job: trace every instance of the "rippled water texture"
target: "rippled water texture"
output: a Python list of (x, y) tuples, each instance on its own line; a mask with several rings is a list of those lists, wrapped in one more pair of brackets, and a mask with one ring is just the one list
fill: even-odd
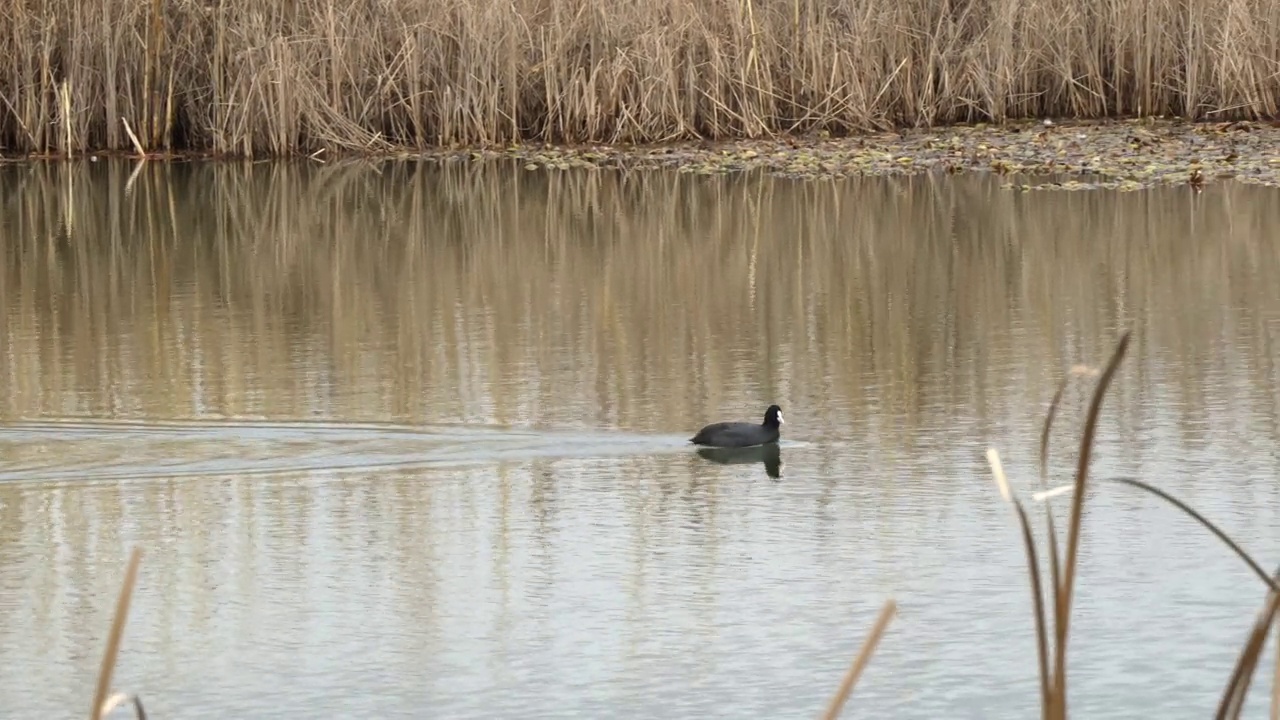
[[(1132, 193), (1012, 194), (985, 177), (874, 179), (809, 184), (769, 178), (525, 171), (517, 167), (295, 164), (133, 165), (0, 166), (0, 704), (6, 717), (72, 717), (86, 712), (129, 548), (146, 551), (114, 685), (141, 695), (153, 717), (816, 717), (887, 597), (901, 609), (848, 705), (851, 717), (930, 718), (1035, 717), (1038, 698), (1029, 593), (1018, 532), (989, 479), (983, 451), (997, 445), (1019, 491), (1035, 490), (1038, 428), (1057, 380), (1071, 363), (1102, 363), (1124, 327), (1136, 334), (1103, 413), (1094, 469), (1101, 476), (1139, 476), (1195, 504), (1271, 568), (1280, 562), (1280, 205), (1274, 190), (1228, 184)], [(1127, 488), (1102, 485), (1089, 494), (1070, 657), (1072, 713), (1086, 718), (1209, 717), (1263, 596), (1261, 583), (1220, 545), (1172, 508)], [(784, 440), (776, 456), (704, 457), (685, 442), (704, 422), (759, 419), (772, 401), (784, 407)], [(1053, 446), (1055, 482), (1069, 478), (1088, 383), (1069, 389)], [(1266, 714), (1275, 641), (1253, 687), (1251, 714)]]

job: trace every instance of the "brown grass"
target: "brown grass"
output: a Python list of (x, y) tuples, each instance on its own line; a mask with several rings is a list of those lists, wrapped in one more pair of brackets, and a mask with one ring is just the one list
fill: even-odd
[[(1132, 332), (1123, 333), (1106, 367), (1100, 372), (1091, 368), (1077, 366), (1062, 380), (1050, 404), (1041, 435), (1040, 456), (1040, 477), (1042, 485), (1046, 484), (1049, 440), (1059, 402), (1072, 375), (1099, 376), (1093, 391), (1080, 444), (1075, 477), (1071, 485), (1037, 493), (1037, 499), (1046, 500), (1070, 492), (1072, 496), (1064, 559), (1059, 558), (1058, 541), (1051, 510), (1046, 506), (1051, 588), (1049, 595), (1051, 610), (1047, 613), (1036, 543), (1029, 518), (1023, 505), (1010, 488), (997, 451), (989, 448), (987, 455), (995, 481), (1003, 498), (1012, 505), (1021, 529), (1030, 578), (1039, 666), (1042, 714), (1044, 720), (1064, 720), (1068, 717), (1066, 652), (1085, 497), (1090, 484), (1099, 481), (1089, 477), (1089, 466), (1103, 398), (1128, 348)], [(1140, 489), (1170, 503), (1213, 533), (1248, 565), (1267, 587), (1267, 596), (1230, 675), (1214, 717), (1218, 720), (1239, 718), (1268, 635), (1280, 610), (1280, 568), (1271, 576), (1233, 539), (1186, 503), (1149, 484), (1129, 478), (1107, 478), (1112, 482)], [(1280, 670), (1278, 666), (1272, 691), (1272, 718), (1280, 714)]]
[(118, 657), (141, 559), (141, 549), (135, 548), (131, 553), (118, 599), (108, 637), (89, 715), (90, 720), (100, 720), (108, 715), (116, 707), (127, 702), (131, 703), (139, 720), (146, 720), (146, 714), (140, 699), (136, 696), (117, 692), (109, 695), (116, 662)]
[(253, 156), (532, 141), (652, 142), (683, 138), (756, 137), (774, 133), (857, 130), (1039, 116), (1094, 118), (1138, 114), (1220, 119), (1275, 116), (1280, 99), (1280, 1), (1276, 0), (941, 0), (738, 0), (638, 2), (627, 0), (308, 0), (228, 2), (223, 0), (17, 0), (0, 5), (0, 150), (8, 153), (64, 153), (135, 150), (130, 133), (148, 153), (184, 150)]
[(837, 691), (830, 701), (822, 717), (826, 720), (834, 720), (838, 718), (853, 689), (884, 634), (897, 609), (896, 601), (889, 599), (884, 604), (867, 638), (862, 645), (842, 679)]

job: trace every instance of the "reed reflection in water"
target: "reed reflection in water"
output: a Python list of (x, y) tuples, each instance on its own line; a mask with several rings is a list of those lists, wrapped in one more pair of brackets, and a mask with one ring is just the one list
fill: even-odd
[[(1106, 405), (1097, 471), (1141, 476), (1193, 502), (1261, 557), (1280, 557), (1280, 383), (1277, 362), (1280, 209), (1267, 189), (1215, 184), (1203, 192), (1013, 194), (980, 177), (802, 183), (750, 176), (712, 179), (673, 174), (531, 173), (517, 167), (267, 164), (131, 166), (106, 163), (0, 167), (0, 379), (0, 705), (19, 715), (59, 715), (85, 706), (128, 546), (148, 548), (117, 683), (142, 694), (156, 716), (204, 717), (321, 714), (481, 716), (790, 716), (818, 711), (885, 596), (894, 595), (903, 609), (854, 696), (858, 712), (903, 717), (1030, 715), (1037, 693), (1025, 581), (1014, 529), (988, 482), (981, 451), (996, 443), (1015, 478), (1031, 482), (1039, 419), (1064, 365), (1102, 360), (1122, 325), (1136, 329), (1136, 342)], [(1073, 709), (1088, 717), (1131, 717), (1135, 709), (1210, 708), (1261, 595), (1251, 575), (1170, 511), (1136, 495), (1106, 489), (1090, 500), (1073, 646)], [(682, 443), (705, 421), (755, 418), (774, 401), (788, 417), (778, 458), (706, 457)], [(1080, 392), (1071, 397), (1054, 467), (1067, 477)]]

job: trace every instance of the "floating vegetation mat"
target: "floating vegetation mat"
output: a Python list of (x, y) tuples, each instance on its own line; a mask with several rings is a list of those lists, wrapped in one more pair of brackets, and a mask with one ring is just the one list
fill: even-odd
[(517, 159), (530, 171), (581, 168), (673, 169), (694, 174), (719, 174), (755, 170), (786, 177), (809, 179), (916, 174), (926, 172), (992, 172), (1011, 177), (1006, 186), (1017, 191), (1101, 189), (1133, 190), (1170, 185), (1200, 186), (1223, 179), (1280, 187), (1280, 123), (1240, 122), (1213, 124), (1158, 120), (1135, 120), (1098, 123), (1034, 123), (964, 126), (874, 134), (838, 139), (817, 137), (645, 146), (514, 146), (506, 149), (441, 154), (456, 157)]

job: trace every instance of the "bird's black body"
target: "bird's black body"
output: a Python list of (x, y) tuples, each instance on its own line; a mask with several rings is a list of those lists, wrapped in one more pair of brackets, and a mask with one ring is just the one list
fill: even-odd
[(763, 424), (744, 422), (722, 422), (710, 424), (702, 428), (690, 441), (695, 444), (713, 447), (723, 447), (734, 448), (747, 447), (777, 442), (780, 437), (780, 426), (783, 422), (780, 407), (772, 404), (766, 411)]

